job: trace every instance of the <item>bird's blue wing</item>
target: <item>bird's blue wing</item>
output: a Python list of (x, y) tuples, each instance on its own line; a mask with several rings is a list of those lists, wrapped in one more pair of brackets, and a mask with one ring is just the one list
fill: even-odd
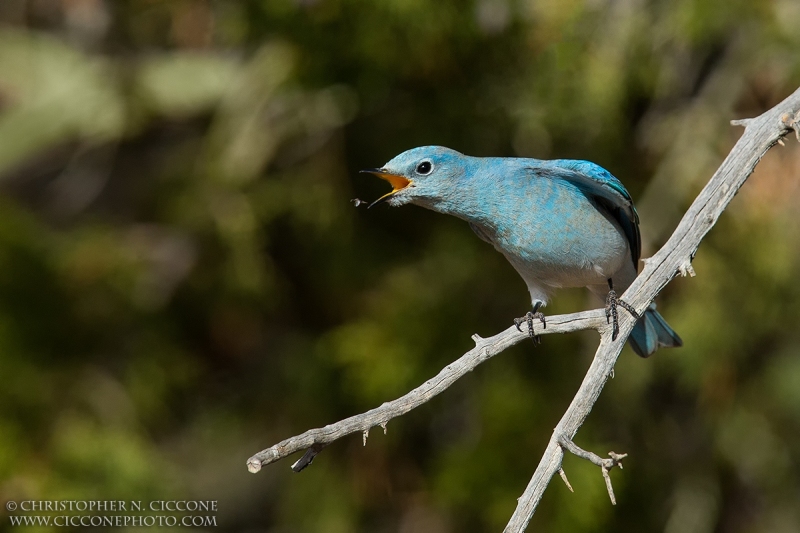
[(629, 194), (620, 181), (602, 167), (588, 161), (572, 160), (541, 161), (541, 166), (532, 169), (539, 176), (566, 180), (580, 188), (586, 195), (596, 200), (620, 224), (629, 242), (634, 266), (638, 271), (638, 262), (641, 252), (641, 240), (639, 228), (639, 218)]

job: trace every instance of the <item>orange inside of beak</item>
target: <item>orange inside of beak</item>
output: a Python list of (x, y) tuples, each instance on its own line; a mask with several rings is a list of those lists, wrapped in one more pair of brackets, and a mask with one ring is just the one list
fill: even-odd
[(399, 191), (409, 186), (412, 182), (408, 179), (404, 177), (380, 171), (369, 171), (388, 182), (392, 185), (392, 191), (382, 196), (370, 204), (369, 207), (372, 207), (381, 203)]
[(393, 189), (389, 194), (392, 194), (407, 187), (411, 182), (410, 180), (404, 177), (392, 174), (384, 173), (376, 173), (377, 176), (387, 181), (392, 185)]

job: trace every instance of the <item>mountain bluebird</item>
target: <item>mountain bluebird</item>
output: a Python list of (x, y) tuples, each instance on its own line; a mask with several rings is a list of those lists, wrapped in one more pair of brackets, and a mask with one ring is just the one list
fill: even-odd
[(638, 319), (629, 338), (634, 351), (645, 358), (661, 347), (681, 347), (682, 341), (651, 304), (641, 318), (626, 302), (617, 298), (615, 288), (624, 291), (636, 277), (641, 248), (638, 216), (630, 196), (620, 181), (603, 168), (588, 161), (570, 160), (541, 160), (522, 158), (481, 158), (468, 156), (444, 147), (429, 146), (411, 149), (395, 157), (382, 168), (366, 170), (389, 182), (394, 189), (370, 205), (386, 202), (394, 207), (410, 203), (466, 220), (476, 235), (502, 253), (524, 280), (531, 296), (533, 311), (514, 321), (518, 328), (527, 320), (529, 334), (535, 341), (533, 318), (539, 319), (546, 328), (545, 316), (538, 310), (546, 305), (553, 291), (562, 287), (586, 287), (595, 294), (606, 299), (606, 316), (613, 319), (613, 339), (617, 337), (617, 306), (625, 308)]

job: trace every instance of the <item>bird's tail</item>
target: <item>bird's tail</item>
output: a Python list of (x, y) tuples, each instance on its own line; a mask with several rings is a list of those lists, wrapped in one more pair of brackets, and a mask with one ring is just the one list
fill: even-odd
[(641, 357), (648, 357), (654, 353), (660, 347), (679, 347), (684, 344), (678, 335), (666, 322), (661, 315), (657, 312), (655, 303), (651, 303), (644, 315), (634, 326), (631, 334), (628, 339), (634, 351)]

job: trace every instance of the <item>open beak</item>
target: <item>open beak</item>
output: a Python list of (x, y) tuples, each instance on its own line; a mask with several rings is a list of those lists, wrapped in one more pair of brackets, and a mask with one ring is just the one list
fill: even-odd
[(370, 173), (390, 183), (393, 188), (390, 192), (382, 196), (370, 204), (367, 208), (370, 208), (387, 200), (393, 195), (411, 185), (411, 180), (401, 176), (389, 173), (383, 169), (366, 169), (359, 172)]

